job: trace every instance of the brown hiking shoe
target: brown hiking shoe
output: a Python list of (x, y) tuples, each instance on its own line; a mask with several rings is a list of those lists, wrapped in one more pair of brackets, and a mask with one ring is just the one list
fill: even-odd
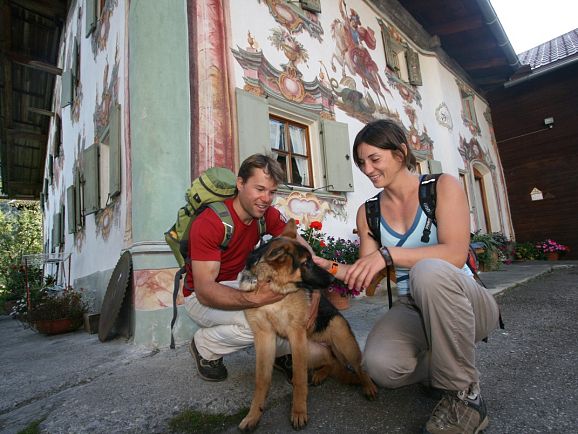
[(469, 398), (465, 392), (447, 392), (440, 402), (436, 405), (430, 418), (424, 428), (423, 432), (429, 434), (477, 434), (487, 427), (489, 423), (485, 404), (480, 395), (473, 399)]
[(199, 375), (203, 380), (216, 382), (223, 381), (227, 378), (228, 373), (223, 361), (222, 357), (216, 360), (206, 360), (200, 356), (197, 349), (193, 338), (189, 346), (189, 350), (196, 362)]

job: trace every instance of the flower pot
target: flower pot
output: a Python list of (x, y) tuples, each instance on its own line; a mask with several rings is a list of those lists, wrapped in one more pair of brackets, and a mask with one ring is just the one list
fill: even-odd
[(547, 260), (550, 261), (555, 261), (559, 260), (559, 253), (557, 252), (548, 252), (546, 255)]
[(48, 335), (52, 335), (65, 333), (77, 330), (82, 324), (82, 319), (74, 318), (76, 319), (66, 318), (61, 319), (51, 320), (37, 320), (34, 322), (34, 326), (39, 333)]
[(339, 310), (347, 310), (350, 306), (350, 302), (349, 297), (341, 295), (339, 292), (330, 290), (325, 291), (325, 295), (329, 301), (333, 304), (334, 307)]

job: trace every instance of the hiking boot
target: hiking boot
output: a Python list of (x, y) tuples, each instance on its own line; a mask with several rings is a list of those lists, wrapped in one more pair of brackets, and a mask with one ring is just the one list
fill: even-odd
[(447, 392), (434, 409), (432, 414), (429, 420), (423, 429), (423, 433), (432, 434), (442, 433), (445, 434), (459, 434), (463, 433), (468, 434), (477, 434), (487, 427), (489, 423), (485, 404), (479, 394), (474, 398), (463, 392)]
[(292, 367), (292, 354), (287, 354), (276, 358), (275, 359), (273, 367), (279, 371), (285, 374), (286, 379), (288, 383), (292, 384), (292, 374), (293, 376)]
[(222, 357), (216, 360), (207, 360), (201, 357), (198, 352), (193, 338), (189, 346), (189, 350), (191, 354), (196, 361), (199, 375), (203, 380), (217, 382), (225, 380), (227, 377), (228, 373), (223, 361)]

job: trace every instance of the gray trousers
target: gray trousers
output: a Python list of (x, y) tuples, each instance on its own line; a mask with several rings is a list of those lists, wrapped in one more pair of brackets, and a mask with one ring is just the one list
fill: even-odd
[(493, 296), (473, 279), (454, 266), (445, 261), (437, 259), (427, 259), (419, 262), (410, 270), (410, 296), (400, 297), (389, 311), (376, 322), (367, 339), (364, 354), (364, 361), (367, 372), (378, 385), (388, 388), (395, 388), (416, 383), (424, 383), (440, 389), (459, 391), (468, 389), (470, 385), (479, 383), (479, 373), (475, 366), (475, 343), (486, 337), (499, 325), (499, 310)]

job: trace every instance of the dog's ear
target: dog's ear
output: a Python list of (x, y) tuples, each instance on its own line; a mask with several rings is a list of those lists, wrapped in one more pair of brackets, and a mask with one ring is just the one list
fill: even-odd
[(297, 235), (297, 227), (293, 218), (291, 218), (287, 223), (281, 235), (282, 236), (295, 239)]
[(281, 258), (287, 254), (286, 249), (282, 246), (274, 248), (267, 254), (266, 259), (269, 263), (277, 261)]

